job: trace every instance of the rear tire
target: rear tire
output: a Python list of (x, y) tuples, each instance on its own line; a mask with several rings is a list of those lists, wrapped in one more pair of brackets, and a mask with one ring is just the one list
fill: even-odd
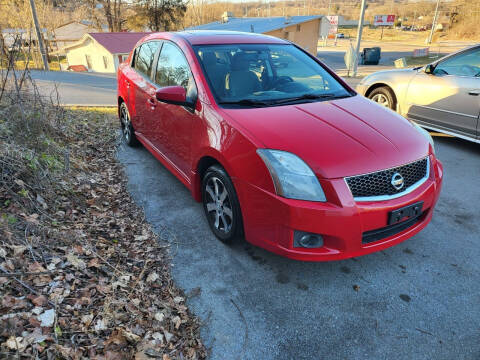
[(385, 86), (384, 86), (374, 89), (368, 96), (368, 98), (377, 103), (394, 111), (396, 111), (396, 105), (394, 95), (391, 89)]
[(135, 132), (133, 127), (128, 109), (125, 102), (121, 102), (119, 109), (119, 113), (122, 132), (123, 139), (128, 146), (135, 147), (139, 146), (139, 142), (135, 135)]
[(205, 213), (210, 227), (215, 236), (224, 243), (230, 243), (235, 239), (242, 235), (243, 229), (242, 218), (238, 198), (231, 179), (222, 167), (218, 165), (213, 165), (207, 169), (202, 181), (202, 200)]

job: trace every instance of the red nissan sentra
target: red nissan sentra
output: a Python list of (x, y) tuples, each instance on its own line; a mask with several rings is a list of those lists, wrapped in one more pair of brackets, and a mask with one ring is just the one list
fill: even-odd
[(131, 146), (141, 143), (189, 188), (195, 200), (203, 202), (205, 213), (213, 233), (225, 243), (243, 234), (248, 242), (289, 258), (314, 261), (336, 260), (363, 255), (390, 247), (412, 237), (430, 222), (441, 189), (443, 170), (435, 155), (432, 140), (428, 133), (399, 115), (359, 95), (319, 60), (294, 44), (278, 38), (248, 33), (193, 31), (189, 32), (151, 34), (141, 40), (118, 72), (118, 96), (119, 114), (125, 140)]

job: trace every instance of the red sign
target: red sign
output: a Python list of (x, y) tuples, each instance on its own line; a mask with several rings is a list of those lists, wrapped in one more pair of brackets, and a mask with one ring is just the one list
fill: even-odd
[(395, 21), (395, 15), (375, 15), (374, 20), (374, 26), (393, 26)]

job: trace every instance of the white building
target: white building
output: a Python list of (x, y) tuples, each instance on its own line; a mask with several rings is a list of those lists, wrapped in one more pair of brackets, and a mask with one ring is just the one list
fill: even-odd
[(104, 33), (86, 33), (78, 42), (65, 46), (64, 49), (66, 55), (68, 66), (83, 65), (88, 71), (97, 72), (105, 72), (114, 73), (118, 70), (118, 65), (126, 59), (133, 48), (140, 39), (150, 33), (128, 32), (108, 32)]
[[(79, 22), (77, 21), (72, 21), (62, 25), (54, 29), (52, 34), (54, 40), (56, 44), (57, 50), (61, 50), (64, 46), (70, 45), (80, 40), (85, 33), (95, 32), (100, 31), (93, 24), (92, 22), (83, 20)], [(102, 31), (108, 31), (108, 27), (102, 25)]]

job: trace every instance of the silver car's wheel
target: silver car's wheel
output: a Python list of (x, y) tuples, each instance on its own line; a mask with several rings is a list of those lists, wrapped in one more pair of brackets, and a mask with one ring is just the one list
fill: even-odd
[(376, 102), (381, 105), (385, 107), (386, 107), (390, 108), (391, 106), (388, 99), (385, 95), (381, 94), (376, 94), (376, 95), (372, 97), (372, 101)]
[(396, 107), (395, 96), (390, 88), (385, 86), (381, 86), (381, 87), (376, 88), (373, 90), (368, 94), (368, 98), (382, 106), (386, 107), (393, 110), (396, 110)]

